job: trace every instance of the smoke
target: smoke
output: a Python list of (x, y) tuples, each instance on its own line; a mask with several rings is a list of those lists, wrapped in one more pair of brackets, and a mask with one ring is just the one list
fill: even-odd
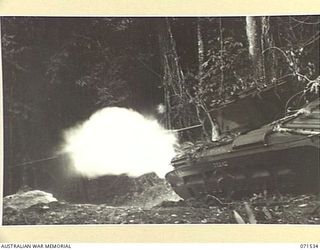
[(86, 121), (82, 124), (74, 128), (67, 130), (64, 135), (65, 139), (64, 151), (69, 153), (73, 161), (74, 166), (77, 171), (83, 175), (90, 177), (96, 177), (108, 174), (128, 174), (129, 176), (136, 177), (149, 172), (155, 172), (160, 177), (164, 177), (165, 173), (171, 170), (170, 161), (175, 156), (174, 146), (176, 142), (176, 138), (174, 134), (162, 128), (156, 120), (149, 119), (134, 111), (123, 108), (114, 107), (110, 108), (105, 108), (96, 112)]

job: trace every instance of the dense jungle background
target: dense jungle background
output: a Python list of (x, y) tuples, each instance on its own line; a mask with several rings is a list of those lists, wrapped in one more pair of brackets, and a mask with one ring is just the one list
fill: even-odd
[[(253, 128), (283, 116), (288, 108), (299, 106), (310, 95), (318, 95), (320, 82), (319, 71), (320, 16), (261, 16), (257, 17), (74, 17), (1, 17), (2, 68), (3, 72), (4, 139), (4, 195), (11, 195), (27, 188), (39, 166), (25, 163), (39, 164), (38, 159), (54, 159), (62, 142), (62, 132), (88, 119), (92, 113), (102, 108), (115, 106), (130, 108), (148, 116), (154, 117), (167, 129), (184, 131), (178, 134), (180, 143), (216, 140), (223, 133), (234, 132), (229, 124), (222, 128), (218, 110), (253, 91), (257, 96), (271, 89), (267, 98), (255, 104), (261, 107), (261, 117), (253, 117), (250, 121)], [(169, 197), (179, 200), (166, 184), (152, 175), (147, 182), (143, 177), (133, 181), (122, 175), (120, 179), (131, 187), (108, 189), (120, 193), (108, 200), (111, 205), (122, 205), (135, 197), (141, 199), (142, 192), (150, 197), (149, 186), (156, 193), (162, 192), (164, 202)], [(274, 197), (278, 208), (272, 212), (260, 211), (265, 223), (305, 223), (309, 223), (306, 218), (296, 221), (291, 211), (282, 218), (283, 206), (289, 205), (278, 197)], [(170, 210), (166, 218), (154, 223), (188, 223), (188, 213), (197, 206), (209, 210), (209, 205), (179, 203), (163, 204), (159, 207), (190, 207), (183, 218)], [(45, 222), (43, 217), (28, 219), (17, 211), (7, 210), (6, 224), (64, 223), (55, 214), (51, 222)], [(91, 191), (81, 184), (81, 190), (64, 196), (78, 202), (103, 203), (93, 193), (104, 193), (100, 184)], [(146, 216), (146, 220), (136, 220), (138, 215), (129, 218), (130, 212), (122, 211), (126, 218), (114, 214), (99, 223), (150, 223), (155, 215)], [(207, 218), (213, 210), (202, 218), (198, 216), (189, 223), (230, 223), (230, 209), (223, 205), (214, 214), (226, 214), (221, 221)], [(318, 208), (315, 196), (289, 197), (304, 208), (305, 200), (312, 199), (310, 211)], [(60, 209), (61, 204), (36, 208), (34, 217), (54, 208)], [(238, 106), (237, 112), (240, 117), (250, 117), (250, 109), (246, 106)], [(98, 223), (101, 213), (96, 219), (70, 219), (70, 223)], [(49, 166), (64, 163), (64, 158), (41, 164)], [(241, 202), (229, 206), (249, 210)], [(55, 170), (50, 175), (62, 175), (64, 170)], [(69, 186), (69, 190), (79, 188), (79, 182)], [(51, 184), (47, 179), (42, 179), (42, 186)], [(76, 207), (69, 210), (75, 211), (83, 208)], [(195, 125), (198, 129), (187, 129)], [(50, 192), (54, 193), (54, 189), (47, 188)], [(290, 99), (298, 94), (298, 99)], [(308, 218), (314, 223), (319, 223), (315, 220)]]

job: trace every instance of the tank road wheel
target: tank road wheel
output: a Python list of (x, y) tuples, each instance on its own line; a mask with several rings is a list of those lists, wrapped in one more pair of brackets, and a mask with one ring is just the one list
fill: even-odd
[(289, 169), (288, 168), (284, 169), (281, 169), (276, 172), (275, 179), (275, 184), (277, 191), (281, 192), (282, 191), (289, 191), (294, 192), (297, 187), (298, 186), (302, 186), (304, 185), (299, 185), (301, 181), (298, 177), (296, 171), (295, 173), (293, 169)]
[(222, 170), (218, 170), (216, 173), (217, 177), (217, 186), (219, 191), (222, 195), (223, 196), (227, 198), (231, 198), (233, 195), (235, 191), (235, 177), (227, 172)]

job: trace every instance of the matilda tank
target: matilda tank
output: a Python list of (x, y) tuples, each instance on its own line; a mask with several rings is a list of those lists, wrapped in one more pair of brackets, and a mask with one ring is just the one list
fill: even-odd
[(320, 175), (319, 159), (320, 145), (320, 98), (311, 102), (300, 109), (280, 119), (256, 129), (217, 143), (213, 143), (201, 146), (188, 151), (172, 160), (173, 171), (166, 174), (166, 178), (176, 193), (184, 199), (204, 196), (209, 194), (221, 197), (228, 197), (248, 195), (261, 192), (282, 192), (319, 191)]

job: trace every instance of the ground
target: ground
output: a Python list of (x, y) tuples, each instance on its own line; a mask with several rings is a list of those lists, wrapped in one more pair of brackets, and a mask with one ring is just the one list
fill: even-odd
[[(185, 200), (179, 199), (167, 185), (158, 183), (141, 192), (125, 197), (119, 197), (108, 204), (75, 204), (62, 200), (52, 201), (51, 195), (48, 203), (40, 199), (33, 205), (26, 207), (20, 205), (27, 203), (18, 195), (16, 203), (12, 203), (13, 198), (4, 198), (3, 225), (31, 225), (54, 224), (222, 224), (250, 223), (265, 224), (320, 224), (320, 202), (318, 198), (315, 194), (292, 195), (273, 195), (261, 194), (235, 201), (230, 201), (219, 199), (213, 196), (208, 196), (200, 200), (193, 199)], [(119, 204), (119, 199), (124, 201), (121, 206), (113, 204)]]

